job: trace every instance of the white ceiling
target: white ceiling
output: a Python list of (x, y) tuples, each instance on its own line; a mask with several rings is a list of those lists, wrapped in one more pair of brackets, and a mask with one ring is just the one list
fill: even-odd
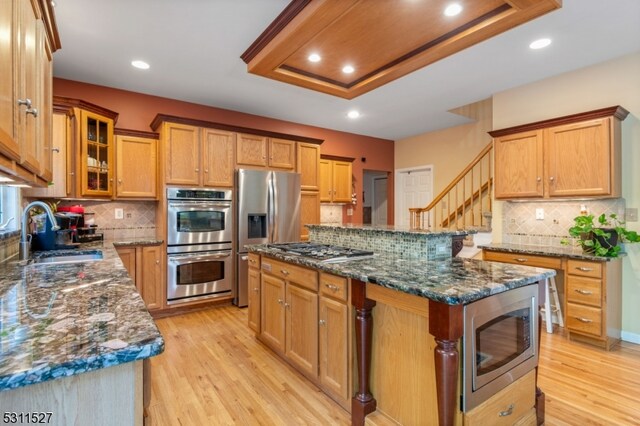
[[(429, 66), (352, 100), (346, 100), (249, 74), (240, 56), (286, 6), (289, 0), (56, 0), (56, 17), (63, 48), (54, 54), (54, 76), (117, 88), (349, 132), (396, 140), (418, 134), (464, 123), (467, 119), (446, 111), (484, 99), (498, 92), (640, 50), (640, 0), (564, 0), (562, 9), (551, 13)], [(538, 51), (529, 50), (528, 44), (539, 37), (553, 38), (551, 47)], [(148, 71), (142, 71), (129, 66), (132, 59), (143, 59), (152, 65)], [(345, 117), (349, 109), (358, 109), (363, 115), (355, 121)], [(389, 2), (390, 8), (394, 2), (417, 0), (365, 0)]]

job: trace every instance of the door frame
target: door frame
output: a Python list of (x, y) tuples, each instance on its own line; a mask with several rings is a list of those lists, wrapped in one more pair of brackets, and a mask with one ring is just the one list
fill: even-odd
[(375, 184), (376, 180), (381, 180), (383, 179), (387, 181), (387, 192), (385, 197), (387, 201), (387, 225), (388, 223), (388, 189), (389, 177), (388, 175), (384, 176), (380, 175), (381, 176), (374, 176), (372, 179), (372, 183), (371, 206), (371, 220), (373, 226), (377, 225), (377, 216), (374, 209), (376, 201), (375, 195), (376, 193), (375, 188)]
[(402, 174), (407, 173), (430, 170), (432, 175), (431, 184), (431, 188), (429, 188), (433, 198), (433, 186), (434, 182), (435, 168), (433, 164), (426, 164), (428, 165), (423, 165), (399, 169), (394, 169), (394, 214), (395, 222), (398, 226), (402, 224), (400, 211), (403, 197), (402, 190)]

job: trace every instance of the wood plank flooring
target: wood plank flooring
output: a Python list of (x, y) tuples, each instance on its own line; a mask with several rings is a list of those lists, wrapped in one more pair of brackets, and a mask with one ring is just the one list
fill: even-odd
[[(152, 391), (149, 424), (158, 426), (181, 425), (350, 425), (350, 415), (255, 339), (247, 325), (247, 310), (229, 306), (156, 320), (165, 339), (166, 349), (162, 355), (152, 358)], [(624, 343), (607, 352), (568, 340), (563, 333), (548, 334), (542, 331), (539, 384), (546, 394), (546, 425), (640, 425), (640, 345)]]

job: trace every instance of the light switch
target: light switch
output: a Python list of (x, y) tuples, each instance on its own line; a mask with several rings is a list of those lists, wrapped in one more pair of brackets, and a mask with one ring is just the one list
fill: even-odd
[(544, 220), (544, 209), (542, 208), (536, 208), (535, 214), (536, 220)]
[(122, 208), (116, 208), (115, 211), (115, 219), (123, 219), (124, 217), (124, 212)]

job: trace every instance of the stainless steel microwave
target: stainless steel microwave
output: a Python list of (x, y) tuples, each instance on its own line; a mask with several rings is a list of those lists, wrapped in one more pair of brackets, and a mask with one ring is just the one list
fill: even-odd
[(536, 367), (538, 362), (538, 284), (533, 284), (491, 296), (464, 306), (463, 364), (463, 375), (462, 408), (466, 413)]

